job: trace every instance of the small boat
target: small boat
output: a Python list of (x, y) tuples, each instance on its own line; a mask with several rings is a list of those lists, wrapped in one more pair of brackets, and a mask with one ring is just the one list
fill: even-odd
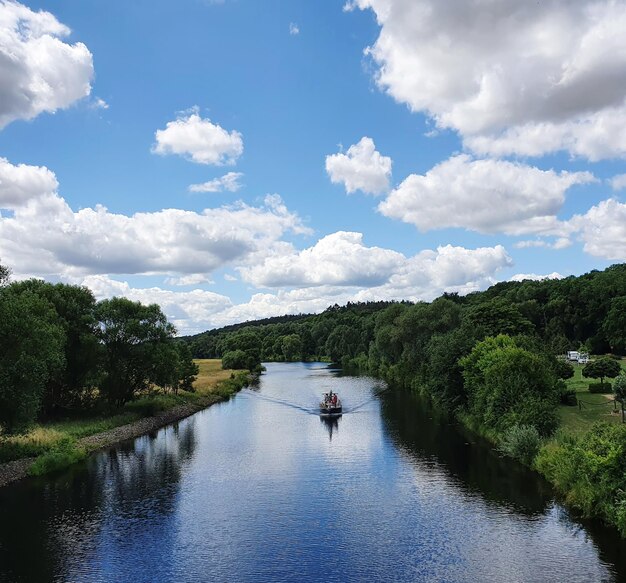
[(320, 415), (331, 416), (337, 416), (342, 414), (342, 405), (338, 395), (331, 390), (323, 395), (323, 399), (320, 403)]

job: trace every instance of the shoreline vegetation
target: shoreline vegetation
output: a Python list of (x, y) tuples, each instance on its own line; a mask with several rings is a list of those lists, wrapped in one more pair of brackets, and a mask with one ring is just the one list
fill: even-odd
[(253, 375), (245, 370), (222, 370), (220, 359), (201, 359), (196, 361), (199, 371), (193, 386), (194, 392), (180, 391), (176, 394), (166, 393), (158, 389), (125, 405), (122, 409), (108, 415), (91, 416), (36, 425), (26, 433), (14, 435), (0, 436), (0, 487), (25, 477), (41, 475), (64, 468), (84, 459), (92, 453), (151, 432), (172, 423), (179, 421), (216, 403), (225, 401), (241, 389), (253, 382)]
[[(445, 293), (431, 302), (386, 301), (353, 303), (332, 306), (317, 315), (293, 315), (237, 324), (184, 338), (194, 357), (222, 357), (243, 362), (330, 360), (348, 371), (367, 374), (387, 381), (390, 386), (417, 392), (429, 398), (435, 406), (456, 416), (463, 425), (493, 442), (498, 451), (542, 473), (571, 507), (585, 518), (600, 518), (626, 536), (626, 424), (621, 423), (621, 405), (626, 399), (626, 264), (616, 264), (606, 269), (560, 279), (529, 280), (501, 282), (484, 291), (465, 294)], [(571, 365), (563, 356), (572, 351), (593, 355), (585, 367)]]

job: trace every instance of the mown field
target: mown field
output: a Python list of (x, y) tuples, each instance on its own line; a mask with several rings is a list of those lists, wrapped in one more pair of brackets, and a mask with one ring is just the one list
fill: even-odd
[[(574, 377), (566, 381), (567, 385), (576, 391), (576, 397), (580, 402), (580, 406), (570, 406), (560, 405), (559, 410), (562, 429), (576, 434), (580, 434), (587, 430), (595, 421), (606, 421), (610, 423), (621, 423), (621, 413), (619, 403), (615, 404), (611, 394), (593, 394), (588, 391), (589, 382), (597, 382), (597, 379), (588, 379), (582, 376), (584, 365), (574, 364), (575, 372)], [(626, 359), (621, 359), (620, 364), (622, 369), (626, 371)]]

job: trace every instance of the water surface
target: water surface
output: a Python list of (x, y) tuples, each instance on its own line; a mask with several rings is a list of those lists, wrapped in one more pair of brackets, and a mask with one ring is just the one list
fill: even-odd
[[(100, 454), (60, 475), (19, 483), (0, 490), (0, 582), (62, 582), (304, 581), (579, 582), (623, 580), (626, 549), (613, 530), (575, 520), (555, 501), (550, 488), (534, 474), (505, 459), (409, 394), (385, 390), (385, 384), (370, 378), (343, 376), (321, 364), (269, 364), (257, 390), (245, 389), (229, 402), (214, 406), (179, 423)], [(321, 419), (314, 410), (321, 394), (331, 389), (340, 393), (346, 412), (339, 420)]]

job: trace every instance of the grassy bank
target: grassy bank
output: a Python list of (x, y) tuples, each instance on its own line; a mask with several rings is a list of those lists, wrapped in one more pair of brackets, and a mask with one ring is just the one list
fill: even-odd
[[(532, 465), (552, 483), (555, 488), (563, 497), (566, 503), (586, 518), (600, 518), (608, 524), (618, 528), (622, 536), (626, 538), (626, 425), (621, 423), (621, 413), (619, 403), (616, 409), (612, 394), (594, 394), (589, 392), (589, 383), (595, 380), (582, 377), (583, 365), (575, 365), (574, 377), (567, 380), (568, 387), (574, 390), (579, 406), (559, 406), (560, 427), (555, 436), (541, 445)], [(626, 370), (626, 359), (621, 359), (620, 366)]]
[(186, 412), (200, 410), (216, 402), (227, 399), (249, 382), (248, 372), (243, 371), (221, 370), (221, 360), (215, 359), (196, 360), (200, 370), (194, 385), (195, 392), (165, 393), (158, 389), (127, 404), (119, 411), (104, 413), (94, 413), (77, 418), (37, 425), (24, 434), (9, 436), (0, 436), (0, 463), (26, 458), (34, 459), (29, 471), (32, 475), (39, 475), (62, 468), (85, 458), (94, 447), (90, 444), (81, 443), (85, 438), (106, 432), (179, 407)]
[[(609, 423), (621, 423), (621, 413), (614, 411), (613, 394), (598, 394), (590, 393), (588, 389), (591, 382), (595, 382), (595, 379), (587, 379), (582, 376), (583, 365), (574, 364), (575, 375), (566, 381), (568, 388), (573, 389), (581, 406), (571, 406), (563, 405), (559, 407), (560, 426), (562, 431), (576, 435), (580, 435), (591, 428), (593, 424), (599, 421), (605, 421)], [(622, 369), (626, 370), (626, 359), (621, 359), (620, 364)]]

